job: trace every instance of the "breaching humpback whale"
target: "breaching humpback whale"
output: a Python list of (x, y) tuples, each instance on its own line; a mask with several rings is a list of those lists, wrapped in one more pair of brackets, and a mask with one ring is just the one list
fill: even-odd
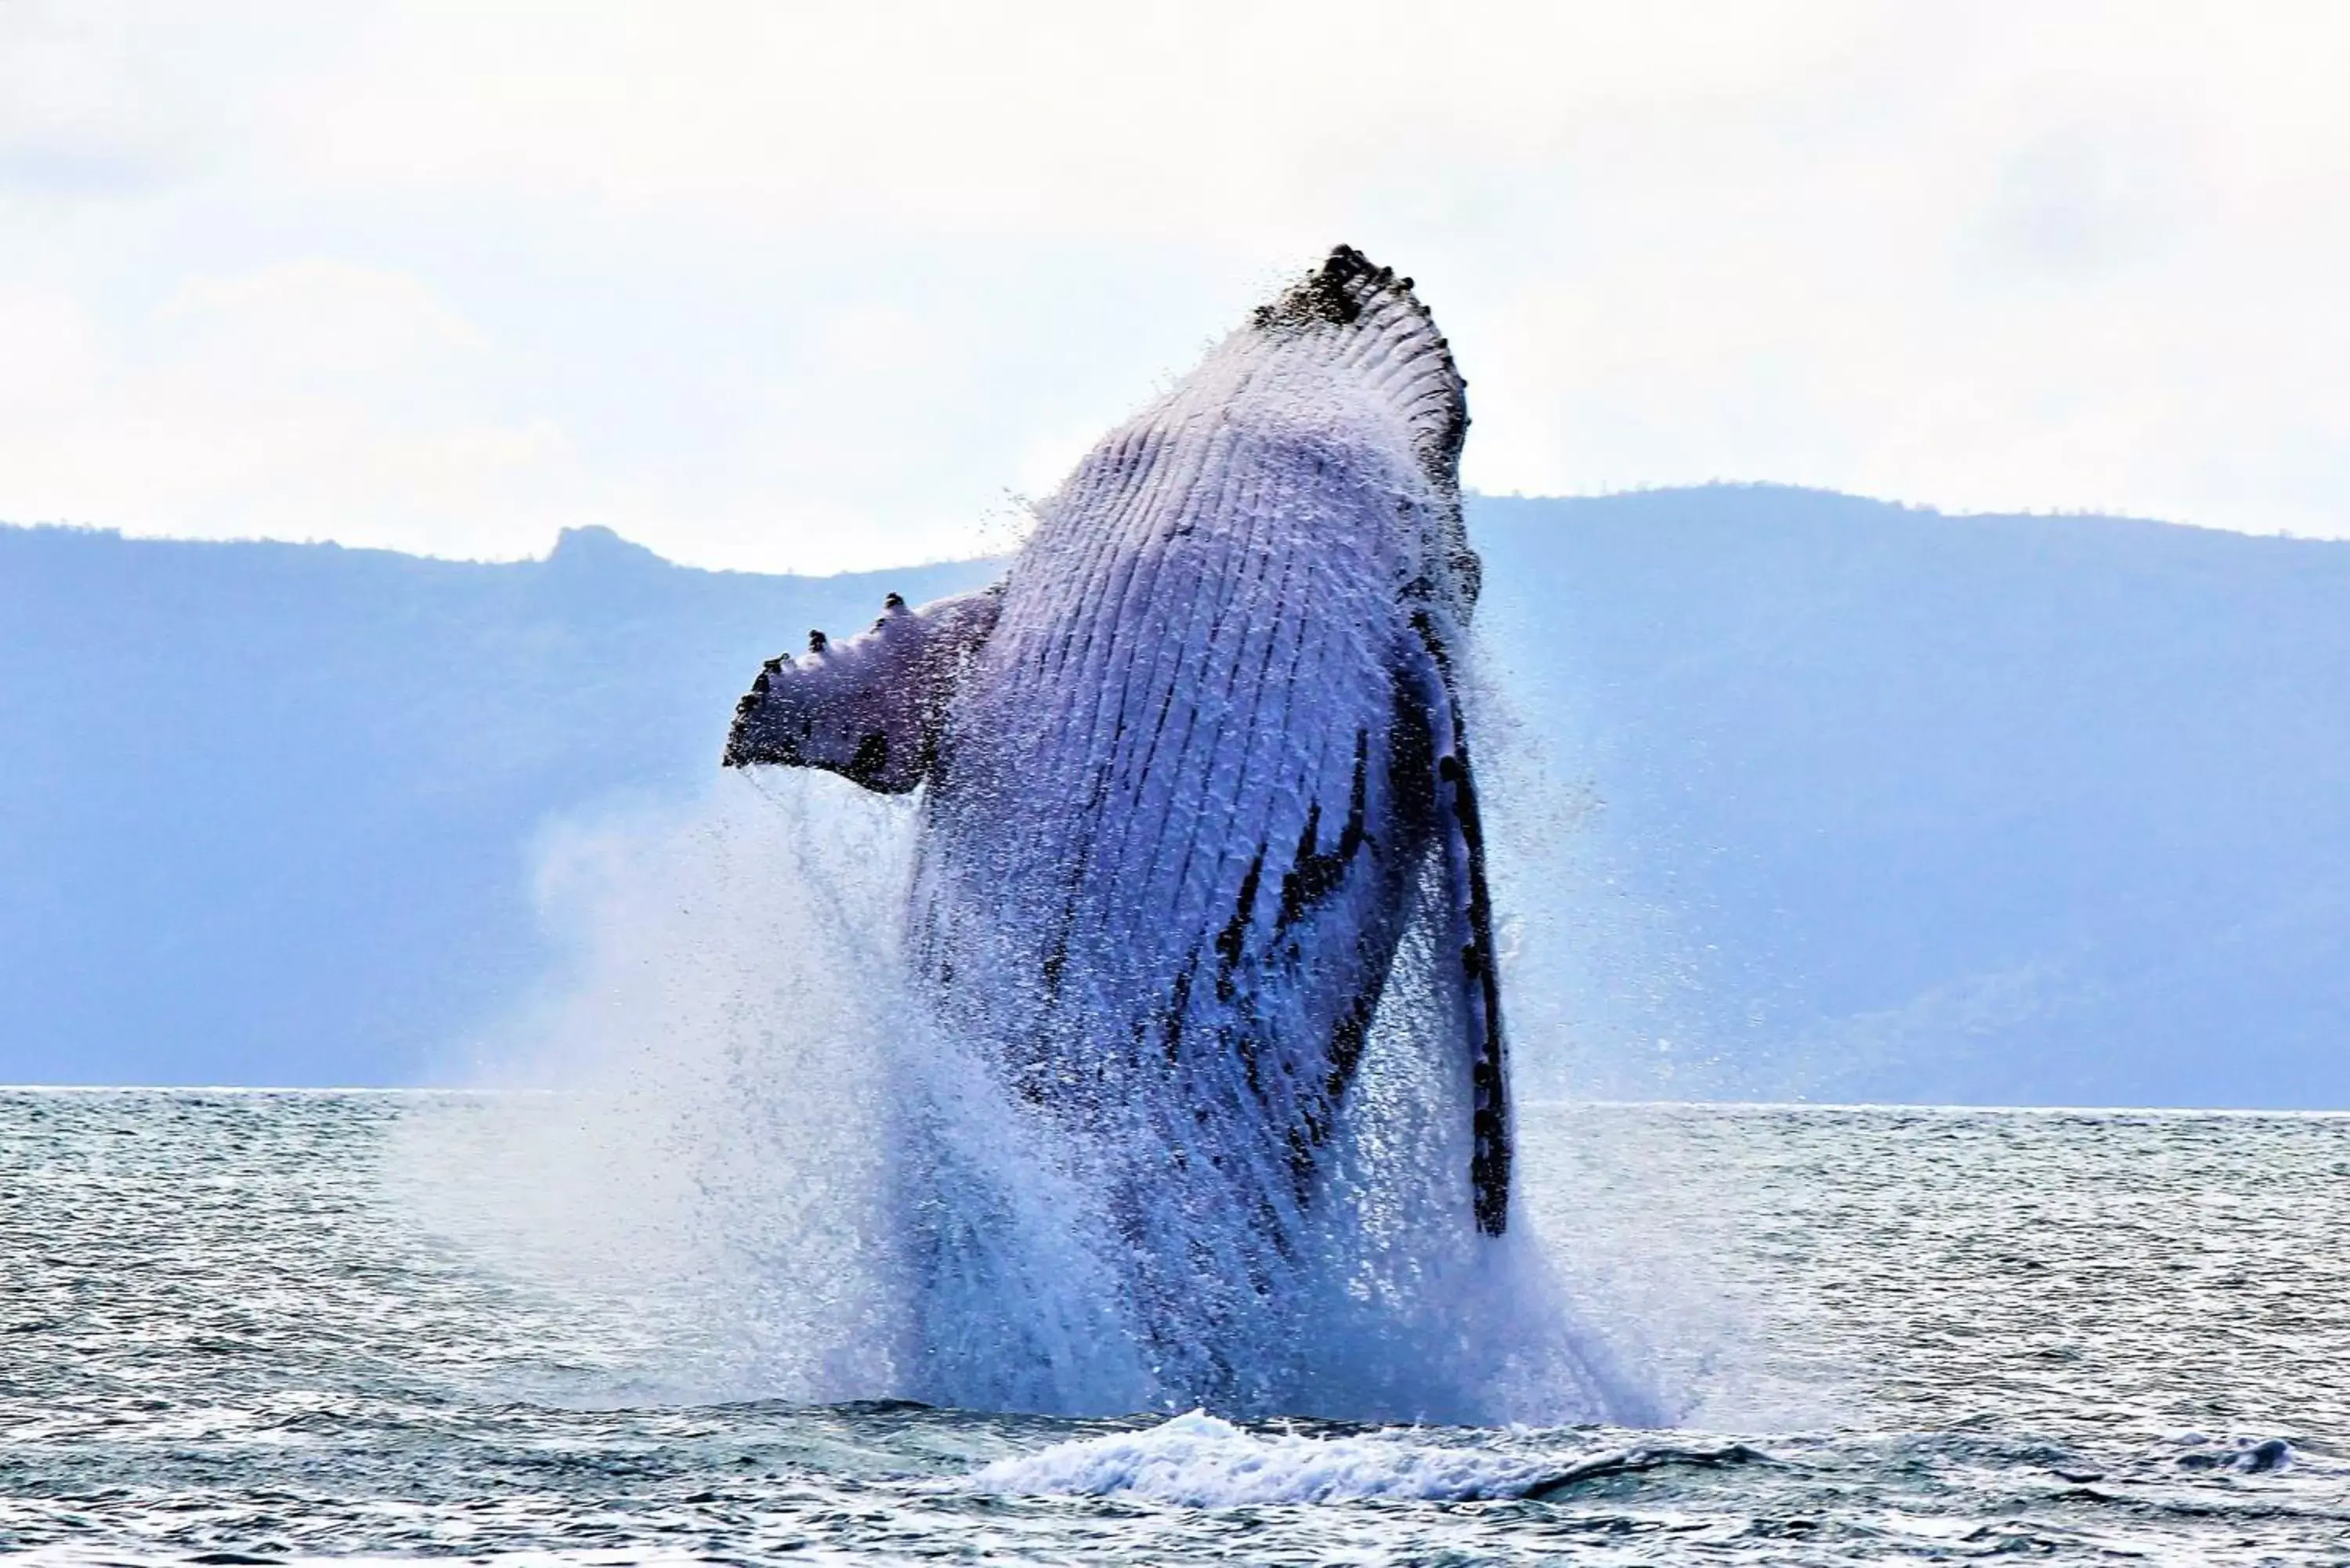
[[(1459, 1224), (1499, 1236), (1510, 1221), (1512, 1133), (1483, 840), (1463, 714), (1461, 654), (1481, 573), (1462, 524), (1457, 468), (1467, 424), (1463, 379), (1411, 282), (1344, 247), (1251, 316), (1184, 380), (1096, 446), (1049, 501), (1001, 583), (914, 608), (892, 595), (871, 630), (769, 661), (738, 707), (723, 763), (825, 767), (878, 792), (926, 788), (905, 930), (912, 975), (947, 1019), (978, 1037), (1007, 1085), (1085, 1149), (1139, 1269), (1140, 1294), (1263, 1293), (1292, 1258), (1399, 945), (1419, 930), (1457, 1075)], [(1251, 1239), (1220, 1254), (1200, 1237)]]

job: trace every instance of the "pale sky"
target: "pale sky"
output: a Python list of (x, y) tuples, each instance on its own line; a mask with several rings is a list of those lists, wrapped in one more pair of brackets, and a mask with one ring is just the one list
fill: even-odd
[(1720, 479), (1814, 484), (1954, 510), (2108, 510), (2256, 531), (2350, 535), (2350, 4), (2317, 3), (1446, 4), (652, 4), (0, 1), (0, 520), (81, 522), (149, 534), (320, 538), (477, 558), (542, 555), (560, 526), (598, 522), (693, 564), (836, 571), (999, 548), (1087, 443), (1180, 372), (1270, 288), (1343, 239), (1419, 279), (1471, 383), (1467, 480), (1483, 491), (1575, 494)]

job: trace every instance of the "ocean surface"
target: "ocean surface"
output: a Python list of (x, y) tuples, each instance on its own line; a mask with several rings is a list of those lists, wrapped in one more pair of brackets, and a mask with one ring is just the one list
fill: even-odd
[(759, 1397), (759, 1364), (735, 1357), (705, 1294), (645, 1289), (639, 1274), (566, 1271), (508, 1228), (465, 1222), (431, 1168), (454, 1129), (497, 1137), (515, 1096), (353, 1092), (17, 1091), (0, 1094), (0, 1551), (47, 1563), (228, 1563), (360, 1557), (561, 1562), (1877, 1563), (2003, 1556), (2209, 1563), (2350, 1563), (2350, 1116), (1536, 1104), (1522, 1110), (1525, 1205), (1591, 1331), (1654, 1388), (1669, 1427), (1406, 1428), (1297, 1417), (1235, 1426), (1194, 1411), (1077, 1419), (879, 1402), (807, 1405)]

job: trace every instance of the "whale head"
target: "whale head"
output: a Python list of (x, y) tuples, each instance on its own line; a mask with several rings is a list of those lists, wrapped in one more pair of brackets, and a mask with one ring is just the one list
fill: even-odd
[(1350, 517), (1378, 514), (1373, 496), (1387, 493), (1386, 524), (1412, 557), (1403, 587), (1419, 609), (1443, 623), (1450, 641), (1470, 623), (1482, 584), (1482, 562), (1468, 544), (1458, 469), (1470, 421), (1464, 379), (1415, 282), (1343, 244), (1243, 320), (1191, 373), (1100, 445), (1070, 482), (1078, 490), (1115, 482), (1126, 452), (1136, 443), (1190, 439), (1185, 432), (1232, 431), (1287, 452), (1291, 475), (1276, 482), (1295, 493), (1316, 493)]

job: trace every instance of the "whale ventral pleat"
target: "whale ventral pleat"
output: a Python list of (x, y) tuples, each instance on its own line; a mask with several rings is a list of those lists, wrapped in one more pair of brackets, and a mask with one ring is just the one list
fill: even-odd
[(1253, 313), (1252, 326), (1270, 337), (1296, 341), (1322, 335), (1330, 340), (1330, 359), (1382, 397), (1411, 431), (1417, 456), (1440, 494), (1457, 494), (1459, 461), (1469, 424), (1464, 382), (1430, 311), (1414, 293), (1414, 280), (1378, 265), (1350, 245), (1340, 244), (1320, 266)]

